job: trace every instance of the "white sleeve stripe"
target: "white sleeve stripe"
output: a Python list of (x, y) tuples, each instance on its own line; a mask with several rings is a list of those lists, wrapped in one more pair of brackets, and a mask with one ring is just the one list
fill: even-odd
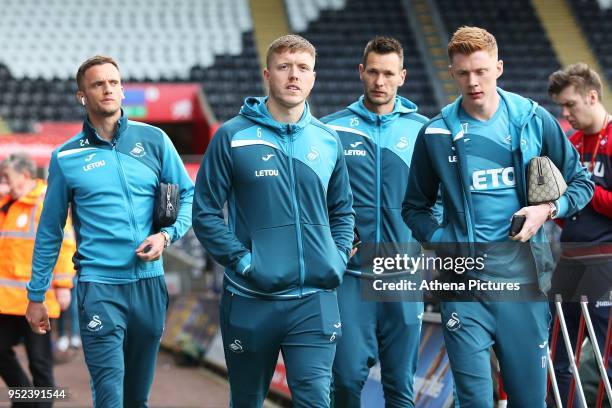
[(70, 155), (75, 154), (80, 152), (85, 151), (96, 149), (97, 148), (92, 147), (88, 147), (86, 148), (81, 148), (66, 150), (58, 153), (57, 157), (59, 158)]
[(334, 130), (339, 131), (357, 134), (367, 138), (372, 138), (367, 134), (357, 129), (340, 126), (334, 125), (326, 125), (329, 127)]
[(448, 130), (443, 128), (428, 127), (425, 131), (425, 134), (445, 134), (450, 135), (451, 133), (452, 132)]
[(232, 148), (236, 147), (240, 147), (252, 145), (264, 145), (272, 147), (276, 149), (278, 149), (278, 147), (274, 144), (270, 142), (264, 140), (260, 140), (254, 139), (256, 140), (232, 140), (231, 145)]

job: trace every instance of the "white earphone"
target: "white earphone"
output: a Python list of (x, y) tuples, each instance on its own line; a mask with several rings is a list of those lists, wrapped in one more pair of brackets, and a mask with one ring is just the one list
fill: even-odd
[(84, 107), (86, 104), (86, 102), (85, 97), (81, 97), (81, 103)]

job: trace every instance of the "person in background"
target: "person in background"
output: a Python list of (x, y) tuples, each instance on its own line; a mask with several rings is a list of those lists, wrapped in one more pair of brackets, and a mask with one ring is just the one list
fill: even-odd
[[(0, 201), (0, 375), (8, 387), (54, 387), (51, 333), (48, 332), (41, 336), (32, 332), (25, 317), (28, 302), (26, 286), (31, 277), (32, 259), (35, 237), (43, 208), (43, 202), (47, 188), (46, 182), (36, 177), (36, 165), (30, 157), (24, 154), (12, 154), (0, 163), (0, 185), (7, 186), (7, 193)], [(57, 318), (61, 311), (67, 308), (71, 300), (70, 290), (75, 272), (72, 260), (75, 250), (75, 242), (70, 222), (67, 222), (57, 262), (50, 265), (50, 284), (53, 289), (47, 293), (44, 300), (50, 318)], [(21, 366), (13, 348), (23, 339), (28, 360), (31, 381)], [(51, 406), (51, 403), (38, 403), (40, 407)]]
[[(561, 108), (563, 116), (576, 131), (569, 139), (580, 155), (580, 159), (590, 174), (595, 186), (594, 197), (580, 212), (561, 220), (562, 230), (560, 239), (562, 243), (562, 254), (554, 274), (551, 294), (564, 293), (564, 315), (572, 345), (575, 347), (581, 313), (580, 296), (585, 294), (589, 302), (588, 306), (600, 350), (604, 356), (605, 341), (610, 313), (610, 293), (612, 286), (612, 249), (609, 244), (612, 240), (612, 118), (602, 103), (602, 83), (599, 75), (585, 63), (577, 63), (552, 73), (549, 78), (548, 94)], [(556, 350), (554, 364), (560, 395), (565, 406), (572, 376), (567, 351), (560, 340)], [(612, 378), (612, 355), (608, 363), (608, 376)], [(580, 406), (576, 392), (574, 407)]]
[(7, 182), (0, 179), (0, 199), (2, 199), (9, 194), (10, 190), (9, 186), (8, 186)]

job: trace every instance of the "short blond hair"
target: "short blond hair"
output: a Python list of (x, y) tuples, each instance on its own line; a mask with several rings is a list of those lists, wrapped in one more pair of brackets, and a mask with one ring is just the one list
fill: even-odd
[(475, 52), (480, 51), (486, 51), (497, 56), (498, 49), (496, 40), (494, 36), (486, 30), (479, 27), (463, 26), (456, 30), (448, 44), (447, 51), (449, 59), (452, 63), (452, 57), (456, 54), (470, 55)]
[(307, 39), (295, 34), (289, 34), (280, 37), (272, 42), (267, 49), (266, 58), (266, 65), (268, 68), (273, 54), (279, 54), (288, 51), (291, 53), (302, 51), (309, 53), (314, 58), (316, 58), (316, 49)]

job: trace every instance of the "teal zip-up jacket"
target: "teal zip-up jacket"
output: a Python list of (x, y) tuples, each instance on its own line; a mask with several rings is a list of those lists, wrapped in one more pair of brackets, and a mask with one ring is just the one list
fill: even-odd
[[(471, 201), (470, 182), (464, 143), (464, 134), (459, 119), (460, 97), (453, 103), (447, 106), (421, 130), (416, 143), (411, 166), (411, 171), (404, 201), (402, 215), (406, 223), (412, 230), (417, 240), (427, 243), (447, 243), (446, 250), (455, 250), (454, 256), (476, 256), (474, 245), (452, 245), (452, 243), (474, 243), (475, 239), (473, 206)], [(568, 189), (557, 202), (558, 217), (563, 218), (576, 213), (589, 202), (593, 194), (594, 187), (587, 172), (581, 165), (579, 156), (552, 115), (533, 101), (498, 88), (498, 93), (506, 104), (509, 114), (513, 164), (517, 191), (521, 205), (527, 207), (525, 173), (529, 160), (537, 156), (548, 156), (560, 170), (568, 185)], [(539, 289), (544, 292), (548, 291), (554, 265), (543, 227), (529, 240), (537, 271)], [(444, 218), (440, 226), (435, 218), (431, 209), (436, 201), (439, 186), (443, 198)]]
[(384, 248), (379, 248), (378, 255), (386, 253), (391, 256), (400, 253), (420, 251), (420, 247), (413, 238), (410, 230), (402, 220), (401, 211), (415, 142), (420, 129), (429, 119), (417, 113), (417, 105), (405, 98), (396, 95), (393, 112), (381, 116), (368, 110), (364, 104), (362, 96), (345, 109), (321, 119), (325, 123), (337, 132), (342, 142), (354, 199), (353, 207), (356, 213), (356, 224), (363, 244), (355, 255), (350, 259), (347, 272), (354, 275), (371, 272), (367, 270), (369, 254), (376, 244), (383, 244)]
[[(317, 291), (335, 289), (341, 282), (352, 243), (354, 222), (353, 201), (341, 144), (336, 133), (311, 116), (307, 103), (301, 119), (296, 124), (285, 124), (275, 121), (266, 108), (266, 98), (246, 98), (239, 115), (220, 126), (208, 147), (196, 180), (196, 191), (193, 209), (193, 225), (196, 235), (206, 249), (225, 269), (224, 285), (231, 292), (247, 296), (270, 298), (292, 298), (304, 296)], [(228, 220), (226, 226), (223, 210), (227, 201)]]
[(112, 143), (102, 139), (86, 118), (81, 132), (70, 139), (53, 152), (50, 160), (48, 186), (35, 242), (31, 280), (27, 286), (29, 300), (42, 302), (49, 284), (62, 240), (67, 214), (70, 207), (77, 243), (77, 252), (73, 258), (80, 282), (127, 283), (164, 274), (162, 260), (143, 262), (136, 256), (135, 250), (145, 238), (155, 232), (152, 224), (154, 200), (160, 182), (179, 184), (181, 203), (177, 219), (173, 225), (163, 228), (175, 242), (190, 228), (193, 185), (177, 152), (167, 135), (160, 129), (143, 123), (132, 121), (122, 111)]

